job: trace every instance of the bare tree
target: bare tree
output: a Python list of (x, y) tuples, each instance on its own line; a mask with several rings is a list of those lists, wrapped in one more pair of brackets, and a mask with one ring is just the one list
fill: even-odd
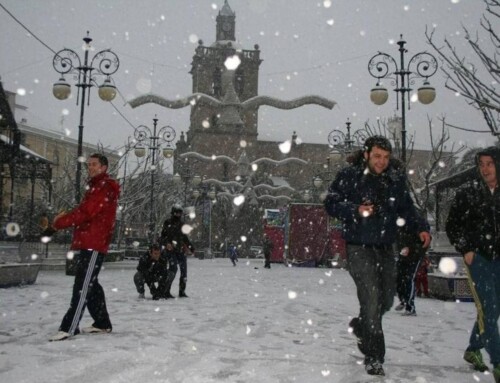
[[(500, 16), (500, 0), (484, 0), (486, 8), (480, 22), (481, 30), (472, 32), (463, 26), (466, 41), (473, 51), (480, 64), (478, 65), (461, 55), (448, 39), (444, 38), (444, 46), (439, 46), (435, 40), (435, 30), (425, 32), (428, 42), (436, 51), (443, 62), (442, 70), (446, 77), (446, 88), (463, 96), (468, 104), (481, 112), (491, 134), (500, 140), (499, 114), (500, 110), (500, 94), (498, 87), (500, 80), (500, 66), (498, 60), (500, 45), (500, 37), (497, 33)], [(451, 125), (447, 126), (464, 130), (471, 130)], [(488, 131), (476, 131), (474, 132), (488, 133)], [(484, 34), (488, 38), (481, 38)]]

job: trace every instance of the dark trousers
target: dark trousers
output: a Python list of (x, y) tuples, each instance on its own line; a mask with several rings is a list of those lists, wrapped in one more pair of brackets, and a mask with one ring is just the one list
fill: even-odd
[(405, 305), (405, 310), (408, 311), (415, 312), (415, 299), (416, 289), (415, 280), (417, 271), (420, 264), (420, 260), (402, 260), (400, 259), (397, 264), (397, 289), (398, 297), (401, 303)]
[(466, 265), (469, 282), (477, 310), (477, 317), (469, 341), (469, 350), (478, 350), (484, 347), (490, 356), (491, 362), (494, 366), (500, 364), (500, 337), (498, 323), (500, 315), (500, 259), (489, 262), (480, 255), (476, 253), (473, 261), (470, 266)]
[(349, 271), (357, 287), (357, 294), (360, 306), (360, 312), (359, 316), (360, 330), (365, 356), (365, 363), (370, 363), (374, 361), (384, 362), (385, 354), (385, 343), (382, 325), (382, 317), (392, 307), (396, 288), (396, 262), (391, 246), (384, 249), (379, 249), (347, 244), (347, 259)]
[(185, 254), (181, 252), (171, 252), (166, 254), (169, 262), (169, 273), (167, 290), (170, 291), (171, 286), (175, 278), (178, 268), (180, 268), (179, 290), (179, 294), (184, 293), (186, 288), (187, 280), (187, 260)]
[(134, 275), (134, 283), (139, 294), (144, 294), (145, 290), (144, 285), (147, 284), (150, 290), (151, 295), (155, 298), (157, 297), (160, 298), (164, 297), (167, 291), (168, 277), (167, 272), (163, 275), (151, 278), (146, 279), (144, 275), (138, 270)]
[(265, 261), (265, 266), (263, 267), (267, 268), (270, 268), (271, 266), (271, 255), (270, 251), (269, 253), (265, 252), (267, 253), (264, 253)]
[(105, 254), (90, 250), (81, 250), (76, 256), (75, 276), (72, 296), (69, 308), (63, 319), (59, 329), (72, 335), (79, 333), (79, 323), (86, 307), (94, 321), (93, 326), (103, 329), (111, 329), (112, 327), (106, 306), (104, 290), (98, 281), (98, 277), (104, 258)]

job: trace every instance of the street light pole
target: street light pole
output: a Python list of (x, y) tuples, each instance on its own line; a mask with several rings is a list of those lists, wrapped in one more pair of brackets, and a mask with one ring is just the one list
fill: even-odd
[(414, 79), (419, 78), (424, 78), (423, 85), (417, 91), (419, 101), (423, 104), (428, 104), (432, 103), (436, 95), (435, 89), (428, 83), (428, 78), (432, 76), (436, 73), (438, 66), (436, 58), (431, 54), (427, 52), (420, 52), (412, 56), (409, 61), (407, 67), (405, 64), (405, 54), (408, 52), (405, 47), (406, 41), (402, 40), (404, 36), (400, 35), (400, 41), (398, 41), (400, 56), (398, 65), (396, 60), (391, 56), (382, 52), (378, 53), (369, 60), (368, 66), (368, 70), (371, 76), (377, 78), (376, 86), (371, 91), (370, 98), (375, 105), (382, 105), (387, 101), (388, 97), (387, 89), (381, 85), (380, 80), (384, 78), (390, 79), (395, 85), (394, 91), (398, 92), (396, 108), (399, 109), (399, 102), (401, 102), (401, 161), (406, 165), (406, 102), (408, 99), (408, 109), (410, 109), (410, 93), (413, 89), (409, 86), (414, 83)]
[(53, 85), (53, 94), (57, 99), (64, 100), (68, 98), (71, 92), (70, 85), (65, 80), (64, 75), (69, 73), (77, 76), (77, 83), (75, 84), (78, 89), (77, 96), (77, 106), (80, 101), (80, 115), (78, 131), (77, 166), (75, 181), (75, 202), (78, 203), (81, 197), (81, 181), (82, 163), (86, 160), (82, 158), (83, 152), (83, 138), (85, 103), (86, 97), (89, 106), (90, 96), (90, 92), (87, 96), (87, 89), (97, 85), (92, 74), (93, 70), (96, 74), (107, 76), (105, 80), (99, 87), (98, 93), (100, 98), (105, 101), (112, 101), (116, 95), (116, 87), (111, 83), (110, 76), (118, 70), (119, 64), (118, 56), (109, 49), (103, 50), (94, 55), (89, 66), (89, 56), (90, 44), (92, 40), (87, 31), (87, 36), (83, 38), (85, 50), (83, 64), (81, 62), (80, 56), (73, 50), (65, 48), (56, 53), (53, 59), (53, 66), (56, 71), (61, 74), (61, 78)]
[[(161, 149), (161, 143), (165, 144), (165, 148), (163, 148), (163, 156), (166, 158), (173, 158), (174, 150), (171, 145), (171, 142), (175, 139), (176, 133), (173, 127), (167, 125), (162, 127), (157, 131), (158, 118), (153, 118), (153, 130), (143, 124), (134, 129), (134, 136), (137, 141), (134, 151), (137, 157), (143, 157), (146, 153), (146, 147), (151, 153), (151, 163), (150, 167), (151, 173), (150, 201), (149, 228), (149, 238), (152, 243), (155, 239), (155, 228), (156, 226), (154, 216), (154, 190), (156, 171), (156, 164), (160, 158), (157, 159), (156, 152)], [(143, 141), (149, 140), (149, 144), (147, 146)]]

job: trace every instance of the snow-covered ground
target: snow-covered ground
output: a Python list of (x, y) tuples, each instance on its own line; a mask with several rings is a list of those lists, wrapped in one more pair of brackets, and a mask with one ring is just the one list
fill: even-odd
[[(417, 299), (418, 317), (404, 317), (392, 310), (384, 317), (387, 351), (384, 378), (367, 376), (353, 336), (348, 332), (348, 322), (358, 311), (355, 287), (347, 271), (334, 269), (292, 268), (274, 263), (271, 270), (263, 269), (262, 260), (241, 260), (236, 268), (226, 259), (205, 260), (189, 259), (187, 299), (161, 301), (139, 300), (132, 281), (136, 263), (131, 260), (107, 265), (100, 275), (114, 329), (110, 335), (79, 335), (70, 340), (59, 342), (48, 342), (48, 338), (56, 332), (69, 303), (73, 278), (64, 275), (63, 271), (41, 271), (35, 285), (0, 290), (0, 381), (4, 383), (59, 382), (173, 382), (203, 383), (212, 382), (417, 382), (493, 382), (493, 376), (473, 372), (461, 359), (475, 315), (474, 303), (460, 303), (426, 299)], [(91, 319), (86, 312), (80, 325), (91, 325)], [(172, 293), (177, 294), (177, 280)]]

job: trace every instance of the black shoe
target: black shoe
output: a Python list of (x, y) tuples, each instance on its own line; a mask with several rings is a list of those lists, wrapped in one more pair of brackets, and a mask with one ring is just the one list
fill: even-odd
[(365, 366), (365, 369), (368, 374), (370, 375), (385, 376), (385, 372), (383, 368), (382, 363), (381, 363), (377, 361), (369, 363), (368, 362)]
[(187, 298), (188, 297), (185, 292), (180, 292), (179, 294), (179, 298)]
[(173, 296), (170, 292), (166, 294), (165, 297), (167, 299), (172, 299), (176, 297), (174, 296)]

